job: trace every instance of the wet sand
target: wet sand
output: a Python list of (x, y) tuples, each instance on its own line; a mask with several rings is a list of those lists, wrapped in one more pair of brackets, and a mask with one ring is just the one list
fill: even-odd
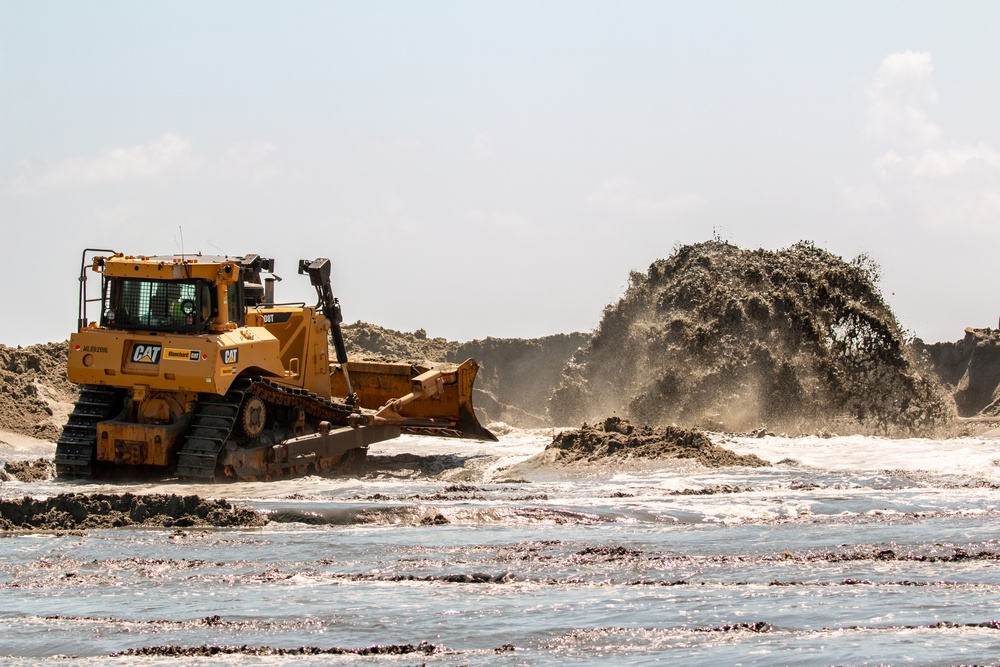
[(37, 499), (26, 496), (18, 500), (0, 500), (0, 531), (29, 530), (69, 530), (147, 526), (174, 527), (180, 528), (206, 526), (223, 527), (252, 527), (264, 525), (268, 521), (260, 513), (248, 508), (232, 505), (228, 501), (205, 499), (192, 495), (187, 496), (156, 494), (146, 495), (131, 494), (83, 494), (67, 493), (43, 499)]

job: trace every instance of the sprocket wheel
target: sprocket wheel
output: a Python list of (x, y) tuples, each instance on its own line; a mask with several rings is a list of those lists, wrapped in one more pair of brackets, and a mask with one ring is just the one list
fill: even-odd
[(251, 438), (259, 436), (263, 431), (265, 426), (267, 413), (264, 401), (259, 396), (251, 396), (246, 399), (241, 409), (239, 417), (239, 423), (244, 434)]

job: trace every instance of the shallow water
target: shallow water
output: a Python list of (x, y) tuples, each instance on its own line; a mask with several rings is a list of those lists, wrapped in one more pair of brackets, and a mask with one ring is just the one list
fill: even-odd
[[(201, 656), (150, 656), (119, 658), (140, 665), (313, 664), (484, 665), (929, 665), (996, 664), (1000, 655), (1000, 466), (1000, 440), (971, 438), (945, 441), (862, 438), (714, 438), (739, 454), (754, 453), (777, 464), (773, 467), (711, 470), (690, 466), (526, 470), (508, 476), (504, 469), (542, 450), (551, 437), (543, 432), (513, 431), (488, 444), (408, 437), (372, 448), (381, 472), (362, 479), (319, 479), (209, 486), (150, 484), (112, 487), (74, 483), (1, 484), (2, 497), (97, 491), (167, 492), (229, 498), (267, 512), (275, 522), (258, 529), (119, 529), (0, 537), (0, 661), (12, 664), (65, 664), (67, 654), (84, 664), (107, 664), (112, 653), (147, 647), (246, 646), (242, 653)], [(413, 651), (387, 655), (254, 655), (269, 648), (360, 649), (375, 644)], [(403, 453), (420, 455), (410, 465)]]

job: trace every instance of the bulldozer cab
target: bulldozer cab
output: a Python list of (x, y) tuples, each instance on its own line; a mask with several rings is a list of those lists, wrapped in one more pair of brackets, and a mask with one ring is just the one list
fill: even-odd
[(217, 313), (218, 308), (211, 283), (205, 280), (184, 280), (180, 281), (139, 278), (105, 277), (102, 303), (101, 326), (114, 329), (165, 331), (188, 333), (202, 333)]
[[(81, 280), (78, 327), (81, 331), (89, 325), (88, 307), (99, 301), (99, 325), (104, 328), (128, 331), (151, 331), (193, 334), (244, 326), (246, 321), (246, 302), (244, 281), (237, 279), (240, 270), (239, 265), (228, 260), (198, 262), (198, 257), (186, 262), (174, 257), (126, 257), (112, 251), (110, 256), (87, 257), (98, 250), (87, 249), (84, 253)], [(102, 276), (99, 296), (93, 299), (87, 292), (88, 267)]]

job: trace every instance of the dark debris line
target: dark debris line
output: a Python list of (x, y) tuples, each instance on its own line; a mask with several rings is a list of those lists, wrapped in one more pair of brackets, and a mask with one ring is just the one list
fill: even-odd
[(419, 653), (427, 655), (443, 651), (443, 647), (423, 642), (418, 645), (408, 644), (386, 645), (376, 645), (358, 648), (322, 647), (308, 646), (288, 648), (265, 646), (252, 646), (246, 645), (234, 646), (205, 645), (189, 647), (172, 645), (152, 646), (129, 649), (108, 654), (112, 657), (154, 656), (161, 657), (196, 657), (221, 655), (286, 656), (309, 655), (345, 655), (350, 654), (362, 656), (381, 655), (401, 655)]

